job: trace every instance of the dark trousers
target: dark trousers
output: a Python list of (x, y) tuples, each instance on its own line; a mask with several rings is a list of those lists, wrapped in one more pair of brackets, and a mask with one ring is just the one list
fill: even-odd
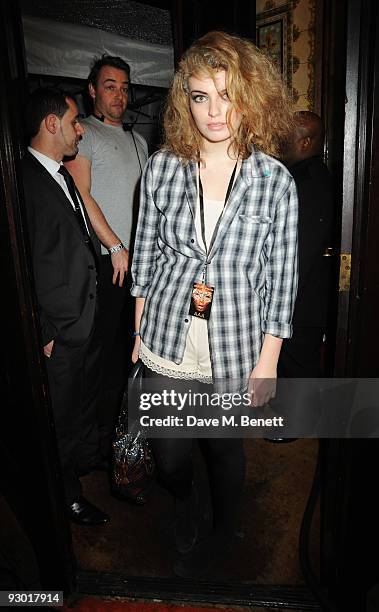
[(321, 354), (324, 330), (319, 327), (300, 327), (294, 326), (292, 339), (284, 339), (278, 363), (278, 379), (286, 379), (281, 386), (279, 381), (276, 398), (269, 404), (277, 413), (284, 417), (289, 428), (289, 437), (308, 437), (313, 435), (321, 414), (320, 394), (318, 380), (322, 375)]
[[(234, 532), (238, 513), (240, 509), (245, 473), (245, 460), (242, 439), (210, 438), (198, 440), (207, 464), (213, 514), (213, 526), (214, 530), (224, 534)], [(183, 500), (190, 497), (193, 478), (192, 453), (195, 440), (191, 439), (151, 439), (150, 443), (153, 450), (159, 477), (168, 490), (177, 498)]]
[[(213, 513), (213, 529), (225, 535), (234, 531), (241, 502), (245, 475), (245, 458), (242, 440), (237, 438), (200, 438), (199, 445), (207, 465)], [(184, 500), (190, 497), (194, 474), (192, 459), (195, 440), (188, 438), (151, 438), (150, 443), (153, 451), (159, 477), (161, 481), (174, 497)], [(175, 382), (171, 379), (158, 374), (145, 367), (145, 377), (158, 379), (163, 388), (169, 389), (175, 387)], [(190, 381), (190, 388), (194, 391), (201, 393), (207, 392), (212, 394), (212, 386)]]
[(102, 255), (98, 283), (99, 308), (98, 315), (98, 324), (101, 336), (101, 389), (98, 407), (98, 417), (101, 454), (103, 458), (109, 457), (116, 421), (120, 408), (123, 393), (126, 383), (131, 351), (131, 332), (133, 328), (134, 301), (129, 292), (129, 283), (124, 280), (124, 285), (120, 287), (112, 284), (113, 268), (110, 255)]
[(323, 341), (324, 329), (319, 327), (302, 327), (294, 326), (292, 338), (284, 339), (283, 342), (278, 364), (278, 377), (289, 378), (316, 378), (321, 376), (321, 352)]
[(46, 362), (58, 447), (64, 482), (66, 500), (69, 505), (81, 494), (80, 474), (91, 470), (99, 461), (99, 442), (97, 420), (97, 405), (99, 394), (99, 368), (100, 346), (98, 331), (96, 324), (91, 335), (86, 343), (79, 347), (68, 347), (60, 344), (58, 339), (54, 344), (51, 358), (46, 358)]

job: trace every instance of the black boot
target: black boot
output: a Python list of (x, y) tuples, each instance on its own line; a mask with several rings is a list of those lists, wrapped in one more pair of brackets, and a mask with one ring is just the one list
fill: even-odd
[(184, 578), (200, 578), (212, 570), (218, 562), (228, 556), (233, 543), (233, 539), (232, 535), (221, 534), (217, 532), (212, 532), (208, 537), (200, 541), (194, 546), (190, 552), (178, 558), (174, 564), (173, 570), (176, 576)]
[(187, 498), (183, 499), (177, 498), (175, 500), (175, 543), (177, 551), (182, 554), (188, 553), (192, 549), (196, 542), (198, 535), (198, 530), (196, 518), (197, 514), (197, 489), (193, 483), (191, 491), (191, 495)]

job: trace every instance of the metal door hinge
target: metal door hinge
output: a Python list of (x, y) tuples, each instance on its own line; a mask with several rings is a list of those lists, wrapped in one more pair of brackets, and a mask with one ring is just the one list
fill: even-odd
[(346, 292), (350, 290), (350, 284), (351, 262), (351, 253), (340, 253), (340, 263), (339, 286), (339, 292)]

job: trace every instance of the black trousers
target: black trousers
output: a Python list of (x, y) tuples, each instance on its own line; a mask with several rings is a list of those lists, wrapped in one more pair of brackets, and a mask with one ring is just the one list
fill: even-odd
[(91, 335), (84, 345), (72, 348), (60, 344), (58, 339), (54, 344), (51, 358), (46, 358), (46, 362), (58, 447), (64, 482), (66, 500), (69, 505), (81, 494), (79, 475), (89, 471), (99, 462), (99, 440), (97, 420), (97, 404), (99, 396), (99, 374), (100, 342), (96, 322)]
[(124, 281), (123, 286), (113, 285), (112, 281), (113, 273), (113, 268), (110, 255), (102, 255), (98, 283), (99, 306), (98, 319), (98, 324), (101, 336), (101, 388), (98, 409), (98, 417), (101, 454), (103, 458), (109, 457), (117, 417), (119, 412), (124, 389), (126, 384), (132, 346), (131, 332), (134, 327), (134, 300), (129, 293), (130, 285), (129, 279)]
[[(222, 534), (232, 533), (235, 528), (237, 518), (241, 503), (245, 474), (245, 457), (243, 445), (243, 440), (236, 438), (200, 438), (199, 444), (207, 466), (213, 513), (213, 529)], [(195, 440), (190, 438), (151, 438), (150, 442), (154, 455), (158, 472), (158, 476), (161, 481), (174, 497), (184, 500), (190, 497), (193, 484), (194, 473), (192, 459)], [(165, 377), (156, 373), (145, 367), (145, 377), (159, 379), (159, 385), (166, 389), (175, 388), (175, 379)], [(212, 387), (192, 380), (189, 384), (192, 390), (201, 393), (207, 392), (212, 393)]]
[[(207, 464), (213, 514), (213, 529), (223, 534), (232, 533), (235, 528), (237, 518), (241, 503), (245, 472), (245, 460), (242, 439), (211, 438), (198, 440)], [(193, 484), (193, 475), (192, 454), (195, 441), (191, 439), (159, 439), (150, 439), (160, 479), (165, 486), (176, 498), (184, 500), (190, 497)]]
[(323, 342), (324, 329), (319, 327), (302, 327), (294, 326), (292, 339), (284, 339), (278, 363), (278, 379), (287, 379), (282, 386), (278, 383), (277, 395), (270, 405), (277, 413), (284, 417), (289, 428), (289, 437), (307, 437), (315, 435), (317, 424), (321, 415), (321, 407), (319, 385), (317, 381), (322, 375), (321, 353)]
[(284, 339), (283, 342), (278, 364), (278, 377), (289, 378), (316, 378), (321, 376), (321, 350), (323, 342), (324, 329), (319, 327), (302, 327), (294, 326), (292, 338)]

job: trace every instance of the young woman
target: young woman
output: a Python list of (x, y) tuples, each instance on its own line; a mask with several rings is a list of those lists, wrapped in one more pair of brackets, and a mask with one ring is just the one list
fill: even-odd
[[(151, 376), (193, 380), (208, 383), (223, 380), (255, 381), (275, 378), (282, 339), (291, 336), (291, 320), (297, 288), (297, 200), (294, 182), (285, 167), (273, 157), (279, 153), (279, 143), (286, 138), (291, 127), (291, 107), (281, 78), (267, 58), (249, 41), (221, 32), (210, 32), (194, 43), (184, 56), (174, 77), (164, 116), (165, 140), (161, 150), (150, 158), (143, 176), (141, 201), (132, 268), (132, 293), (136, 298), (136, 340), (132, 361), (141, 359)], [(244, 454), (241, 440), (234, 438), (212, 439), (206, 442), (213, 507), (213, 530), (206, 539), (198, 540), (195, 526), (189, 519), (192, 487), (191, 440), (161, 439), (152, 441), (159, 472), (176, 498), (177, 520), (176, 542), (180, 553), (173, 570), (180, 576), (199, 576), (210, 568), (233, 531), (244, 480)], [(254, 404), (264, 404), (272, 396), (272, 387), (255, 388)], [(207, 308), (194, 306), (200, 297), (207, 295)]]

